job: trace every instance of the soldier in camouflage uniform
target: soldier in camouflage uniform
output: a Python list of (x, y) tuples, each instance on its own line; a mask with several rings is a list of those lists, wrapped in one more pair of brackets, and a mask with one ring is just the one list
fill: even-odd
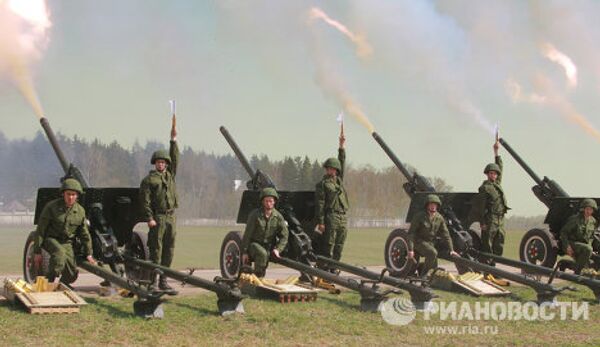
[(560, 231), (560, 237), (561, 243), (564, 253), (574, 258), (576, 265), (575, 271), (578, 275), (582, 270), (587, 267), (593, 250), (592, 245), (593, 235), (598, 225), (597, 221), (592, 215), (597, 209), (597, 203), (592, 199), (584, 199), (581, 204), (580, 208), (580, 212), (570, 217)]
[[(92, 242), (86, 223), (85, 210), (77, 201), (78, 195), (82, 193), (82, 188), (78, 180), (68, 178), (63, 181), (60, 189), (62, 197), (51, 201), (47, 203), (40, 215), (35, 235), (34, 248), (34, 263), (36, 267), (40, 268), (42, 260), (41, 250), (43, 249), (50, 254), (49, 271), (47, 275), (49, 281), (53, 282), (55, 278), (60, 276), (60, 281), (66, 284), (70, 284), (76, 280), (78, 273), (77, 269), (76, 256), (84, 256), (89, 263), (96, 263), (92, 255)], [(81, 250), (84, 254), (75, 254), (74, 244), (81, 244)]]
[(261, 191), (260, 198), (261, 208), (256, 209), (249, 214), (241, 246), (243, 264), (247, 264), (251, 258), (254, 262), (255, 267), (254, 272), (259, 277), (264, 277), (266, 270), (270, 254), (277, 258), (280, 258), (280, 253), (284, 251), (287, 245), (288, 237), (288, 232), (287, 225), (281, 213), (274, 208), (276, 201), (279, 197), (275, 189), (271, 188), (266, 188)]
[(501, 157), (498, 155), (499, 143), (497, 140), (493, 146), (495, 158), (495, 163), (488, 164), (484, 169), (484, 173), (488, 179), (484, 181), (479, 188), (479, 192), (474, 199), (469, 219), (469, 226), (474, 222), (479, 222), (481, 230), (481, 234), (482, 252), (491, 253), (502, 256), (505, 237), (504, 222), (504, 217), (508, 210), (507, 201), (501, 185), (503, 164)]
[[(175, 178), (179, 159), (179, 151), (176, 139), (177, 132), (174, 123), (171, 130), (170, 151), (161, 150), (155, 151), (151, 158), (151, 162), (155, 167), (142, 181), (140, 187), (140, 199), (143, 209), (143, 214), (148, 225), (149, 229), (147, 245), (150, 253), (150, 259), (153, 263), (168, 267), (170, 267), (174, 256), (176, 229), (176, 223), (175, 210), (178, 206)], [(162, 290), (174, 291), (168, 284), (165, 276), (160, 276), (158, 287)], [(153, 287), (156, 287), (156, 279), (153, 279)]]
[(408, 233), (408, 260), (414, 259), (415, 255), (415, 250), (418, 255), (425, 257), (425, 261), (419, 272), (419, 276), (425, 276), (432, 269), (437, 268), (437, 258), (438, 252), (435, 247), (435, 243), (438, 238), (443, 242), (445, 249), (447, 249), (450, 255), (459, 256), (454, 250), (451, 238), (445, 221), (442, 215), (437, 211), (441, 206), (441, 201), (437, 195), (431, 194), (426, 197), (424, 211), (416, 214), (412, 220)]
[(320, 182), (316, 186), (315, 194), (316, 198), (316, 209), (315, 213), (317, 222), (317, 230), (321, 235), (321, 241), (317, 250), (317, 254), (337, 260), (341, 260), (342, 252), (347, 234), (347, 220), (346, 215), (349, 208), (349, 204), (347, 194), (343, 184), (343, 180), (346, 156), (344, 146), (345, 142), (345, 138), (342, 132), (339, 138), (338, 158), (329, 158), (324, 162), (324, 166), (326, 173)]

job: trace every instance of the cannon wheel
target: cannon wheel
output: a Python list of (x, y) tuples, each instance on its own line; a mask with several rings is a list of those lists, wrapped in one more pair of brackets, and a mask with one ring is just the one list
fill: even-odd
[(238, 231), (230, 231), (225, 237), (222, 243), (220, 254), (220, 268), (222, 277), (229, 279), (237, 278), (241, 267), (241, 261), (242, 253), (241, 255), (242, 234)]
[(553, 235), (549, 231), (541, 229), (531, 229), (522, 238), (519, 249), (519, 253), (521, 261), (546, 267), (552, 268), (556, 261), (558, 250), (557, 243)]
[[(480, 231), (469, 229), (468, 232), (471, 238), (472, 242), (470, 246), (471, 247), (476, 250), (479, 251), (481, 250), (481, 235)], [(470, 271), (474, 271), (472, 269), (466, 266), (461, 265), (457, 264), (454, 264), (459, 274), (463, 274)]]
[(42, 256), (43, 258), (41, 271), (35, 269), (33, 260), (34, 256), (34, 252), (33, 248), (35, 232), (33, 230), (28, 236), (25, 244), (23, 256), (23, 274), (25, 281), (31, 283), (35, 282), (36, 276), (45, 276), (48, 272), (50, 254), (42, 249)]
[[(140, 231), (133, 231), (131, 241), (126, 247), (127, 252), (132, 256), (139, 259), (145, 260), (149, 260), (149, 249), (147, 245), (147, 233)], [(127, 278), (136, 281), (150, 280), (151, 276), (151, 271), (142, 268), (138, 266), (132, 265), (125, 261), (125, 271)]]
[(409, 261), (407, 257), (408, 253), (408, 237), (407, 230), (403, 229), (394, 229), (389, 235), (386, 241), (384, 255), (387, 268), (391, 275), (395, 277), (406, 277), (414, 274), (417, 268), (418, 256), (414, 255), (417, 262)]
[(476, 250), (481, 251), (482, 247), (481, 238), (481, 232), (477, 230), (475, 230), (469, 229), (468, 232), (471, 237), (472, 241), (471, 247)]

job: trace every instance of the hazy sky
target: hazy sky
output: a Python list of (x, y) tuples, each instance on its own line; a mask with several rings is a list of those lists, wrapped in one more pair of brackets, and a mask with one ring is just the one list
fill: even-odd
[[(541, 176), (549, 175), (573, 196), (600, 196), (598, 150), (600, 142), (566, 117), (575, 113), (585, 116), (593, 127), (600, 127), (598, 113), (600, 86), (600, 2), (590, 1), (265, 1), (49, 0), (52, 26), (46, 51), (33, 66), (35, 84), (45, 111), (55, 131), (88, 139), (115, 140), (127, 146), (150, 139), (168, 142), (169, 124), (168, 99), (178, 100), (179, 143), (195, 149), (224, 154), (231, 152), (217, 129), (225, 124), (248, 155), (264, 153), (273, 158), (299, 154), (322, 159), (336, 154), (338, 127), (335, 118), (342, 107), (318, 86), (316, 76), (319, 65), (359, 104), (376, 129), (402, 160), (416, 166), (423, 175), (443, 177), (457, 191), (475, 191), (484, 178), (483, 167), (492, 160), (493, 135), (478, 123), (499, 123), (502, 135)], [(32, 110), (9, 80), (0, 80), (0, 122), (2, 131), (11, 139), (33, 136), (40, 128)], [(530, 215), (546, 213), (546, 209), (530, 192), (532, 181), (506, 152), (504, 185), (513, 214)], [(353, 166), (387, 167), (392, 164), (364, 127), (348, 116), (345, 123), (348, 159)], [(353, 44), (333, 28), (318, 20), (308, 24), (308, 10), (315, 5), (356, 33), (363, 34), (374, 50), (371, 57), (363, 61), (356, 56)], [(577, 67), (577, 86), (568, 85), (563, 67), (541, 55), (542, 44), (549, 43), (568, 56)], [(522, 86), (520, 102), (512, 99), (506, 87), (509, 80)], [(532, 103), (525, 100), (532, 93), (552, 98), (543, 103)]]

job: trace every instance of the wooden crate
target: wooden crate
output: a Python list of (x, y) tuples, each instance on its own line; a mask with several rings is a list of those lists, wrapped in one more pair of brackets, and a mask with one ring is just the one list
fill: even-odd
[(80, 296), (62, 284), (59, 284), (54, 291), (42, 292), (18, 293), (16, 295), (17, 299), (24, 305), (29, 313), (34, 314), (74, 313), (78, 313), (80, 311), (80, 307), (87, 304)]

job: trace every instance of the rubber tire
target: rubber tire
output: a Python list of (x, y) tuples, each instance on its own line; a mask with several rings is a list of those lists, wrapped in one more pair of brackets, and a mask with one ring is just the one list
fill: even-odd
[(399, 246), (402, 247), (401, 253), (407, 254), (408, 248), (408, 234), (406, 229), (394, 229), (389, 235), (386, 241), (384, 251), (384, 257), (387, 268), (391, 276), (396, 277), (401, 277), (401, 278), (414, 275), (416, 271), (419, 258), (416, 254), (414, 259), (418, 262), (409, 261), (406, 257), (404, 263), (400, 266), (394, 264), (394, 252), (392, 248), (400, 242)]
[(481, 251), (482, 247), (481, 236), (481, 232), (477, 230), (469, 229), (468, 232), (472, 239), (472, 243), (471, 247), (476, 250), (479, 251)]
[[(132, 255), (136, 258), (143, 260), (149, 260), (149, 249), (147, 245), (147, 233), (140, 231), (132, 231), (132, 237), (130, 243), (126, 246), (128, 254)], [(143, 269), (137, 266), (133, 266), (125, 262), (125, 274), (128, 279), (135, 281), (149, 281), (151, 278), (151, 271), (149, 270)]]
[(541, 229), (531, 229), (524, 235), (521, 241), (519, 249), (519, 254), (521, 261), (525, 262), (532, 263), (526, 256), (526, 248), (532, 240), (536, 240), (541, 241), (541, 245), (545, 246), (546, 255), (541, 262), (537, 262), (534, 264), (550, 268), (553, 268), (557, 259), (558, 251), (557, 243), (553, 235), (549, 231)]
[(50, 257), (49, 253), (42, 249), (42, 255), (43, 259), (42, 264), (42, 269), (41, 273), (35, 273), (29, 268), (33, 262), (33, 246), (35, 239), (35, 231), (31, 231), (26, 240), (23, 253), (23, 276), (24, 280), (30, 283), (34, 283), (37, 276), (46, 276), (48, 272), (49, 263)]
[[(242, 237), (242, 233), (238, 231), (230, 231), (224, 238), (221, 246), (219, 260), (220, 258), (220, 268), (222, 277), (228, 279), (234, 279), (238, 277), (241, 266), (241, 253)], [(231, 257), (229, 267), (227, 263), (229, 261), (226, 259), (229, 255), (233, 256)], [(232, 253), (234, 254), (226, 254), (226, 252)]]
[[(469, 229), (468, 232), (472, 239), (472, 242), (471, 247), (476, 250), (479, 251), (481, 250), (481, 236), (480, 232), (475, 230)], [(460, 265), (456, 263), (454, 263), (454, 265), (458, 273), (459, 274), (463, 274), (474, 270), (467, 266)]]

